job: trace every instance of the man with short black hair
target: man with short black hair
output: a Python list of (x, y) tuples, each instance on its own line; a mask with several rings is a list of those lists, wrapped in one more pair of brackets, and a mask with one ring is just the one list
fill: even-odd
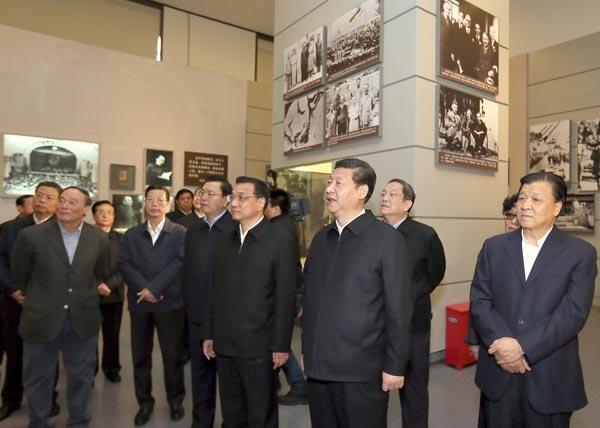
[(16, 200), (16, 206), (18, 213), (19, 211), (18, 217), (25, 217), (33, 212), (33, 195), (28, 194), (20, 196)]
[(166, 214), (166, 217), (173, 222), (177, 222), (177, 221), (193, 212), (193, 201), (194, 195), (191, 190), (186, 188), (182, 188), (176, 193), (175, 200), (175, 209), (172, 211)]
[(205, 215), (202, 211), (202, 187), (200, 187), (195, 190), (192, 204), (193, 206), (192, 212), (188, 215), (177, 220), (176, 223), (188, 228), (195, 224), (202, 222)]

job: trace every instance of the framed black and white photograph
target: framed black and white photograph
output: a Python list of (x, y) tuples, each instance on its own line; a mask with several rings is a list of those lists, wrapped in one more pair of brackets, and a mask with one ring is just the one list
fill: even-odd
[(533, 125), (529, 126), (528, 151), (528, 172), (544, 171), (551, 172), (563, 178), (567, 183), (570, 182), (570, 133), (571, 129), (569, 120), (565, 120), (555, 122)]
[(324, 31), (325, 27), (321, 27), (316, 30), (304, 36), (291, 45), (284, 49), (284, 69), (283, 92), (284, 100), (289, 100), (302, 93), (318, 87), (323, 82), (324, 74)]
[(18, 196), (24, 194), (33, 194), (37, 184), (42, 181), (54, 181), (63, 187), (72, 186), (79, 186), (87, 190), (93, 198), (97, 194), (98, 186), (99, 144), (95, 143), (42, 137), (11, 134), (4, 134), (2, 151), (3, 157), (3, 171), (2, 194)]
[(285, 104), (284, 109), (283, 136), (284, 154), (290, 154), (301, 151), (322, 147), (325, 141), (324, 134), (324, 120), (325, 116), (324, 111), (325, 99), (323, 91), (318, 90), (307, 94)]
[(499, 70), (499, 41), (498, 37), (499, 21), (497, 17), (464, 0), (440, 0), (439, 37), (439, 68), (441, 76), (493, 94), (498, 94)]
[(578, 191), (596, 191), (600, 190), (600, 119), (579, 121), (577, 125), (577, 175)]
[(131, 191), (135, 190), (135, 166), (131, 165), (110, 164), (110, 190)]
[(147, 186), (151, 185), (168, 187), (172, 186), (173, 160), (173, 152), (164, 150), (154, 149), (145, 149), (145, 166), (146, 164), (145, 185)]
[(327, 28), (327, 47), (326, 51), (327, 63), (327, 74), (330, 82), (348, 75), (379, 62), (381, 58), (381, 23), (380, 0), (368, 0), (335, 20)]
[(498, 171), (498, 104), (485, 98), (455, 90), (440, 85), (438, 97), (438, 118), (437, 122), (438, 140), (436, 148), (438, 163), (469, 168)]
[(557, 227), (564, 231), (573, 232), (584, 232), (593, 233), (594, 229), (595, 207), (594, 194), (582, 195), (569, 194), (556, 222)]
[(380, 69), (376, 67), (331, 84), (327, 86), (325, 122), (326, 126), (326, 141), (328, 145), (355, 141), (374, 137), (380, 135), (381, 78)]
[(132, 227), (141, 224), (144, 220), (144, 196), (136, 194), (112, 194), (112, 202), (115, 208), (115, 216), (114, 229), (121, 233)]

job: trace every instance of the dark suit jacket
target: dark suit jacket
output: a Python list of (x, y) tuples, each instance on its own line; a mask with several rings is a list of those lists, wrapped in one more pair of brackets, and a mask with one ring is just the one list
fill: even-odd
[(179, 218), (176, 222), (176, 223), (188, 228), (195, 224), (202, 223), (204, 223), (202, 219), (194, 212), (192, 212), (192, 213), (183, 217)]
[(281, 215), (271, 219), (271, 222), (274, 226), (279, 228), (293, 239), (294, 260), (296, 261), (296, 285), (297, 293), (301, 293), (302, 287), (302, 266), (300, 260), (300, 254), (299, 239), (295, 221), (290, 215)]
[(105, 233), (93, 226), (84, 222), (72, 264), (70, 264), (57, 221), (50, 220), (40, 224), (23, 229), (19, 234), (14, 246), (11, 258), (12, 275), (15, 285), (25, 295), (19, 328), (19, 333), (25, 340), (42, 343), (54, 341), (58, 336), (68, 313), (71, 317), (75, 331), (82, 339), (98, 334), (101, 318), (97, 286), (108, 277), (108, 241)]
[(290, 348), (294, 313), (295, 293), (295, 279), (292, 240), (264, 218), (260, 223), (249, 231), (241, 246), (239, 227), (223, 232), (217, 246), (213, 293), (209, 311), (205, 326), (205, 338), (214, 340), (215, 353), (228, 356), (248, 358), (262, 356), (271, 352), (289, 352)]
[(409, 216), (398, 226), (397, 230), (402, 233), (405, 238), (413, 266), (412, 280), (415, 303), (412, 323), (414, 332), (430, 331), (431, 309), (430, 293), (439, 285), (444, 276), (446, 264), (443, 246), (435, 230), (429, 226), (414, 220)]
[[(207, 223), (201, 220), (191, 225), (186, 231), (183, 270), (183, 298), (188, 319), (197, 324), (202, 324), (206, 318), (210, 294), (213, 288), (214, 268), (216, 257), (216, 252), (218, 240), (222, 233), (237, 227), (237, 223), (232, 218), (230, 213), (226, 210), (222, 217), (210, 229)], [(192, 214), (197, 218), (197, 214)]]
[(404, 237), (390, 226), (376, 219), (371, 213), (367, 212), (349, 223), (340, 236), (335, 221), (318, 232), (313, 239), (304, 268), (304, 288), (302, 324), (303, 329), (302, 344), (306, 376), (327, 381), (350, 382), (366, 382), (381, 381), (381, 375), (383, 371), (393, 375), (403, 375), (408, 360), (411, 337), (411, 322), (413, 307), (411, 280), (411, 268), (408, 251)]
[(108, 233), (109, 247), (109, 276), (105, 282), (111, 290), (111, 294), (105, 297), (101, 296), (100, 301), (101, 304), (124, 302), (124, 289), (123, 280), (117, 267), (118, 261), (118, 255), (123, 235), (113, 230)]
[(177, 222), (179, 220), (184, 217), (186, 217), (186, 214), (176, 208), (175, 210), (170, 212), (166, 214), (166, 217), (173, 222)]
[(597, 271), (595, 248), (582, 240), (562, 232), (554, 226), (543, 245), (525, 282), (521, 230), (501, 235), (486, 240), (480, 252), (471, 289), (471, 315), (473, 326), (485, 348), (489, 348), (493, 341), (502, 337), (514, 337), (521, 345), (532, 370), (524, 375), (511, 375), (500, 368), (493, 356), (480, 351), (475, 380), (477, 385), (490, 400), (496, 400), (503, 395), (511, 376), (526, 376), (526, 393), (535, 411), (545, 414), (571, 412), (585, 406), (587, 402), (578, 350), (578, 333), (583, 327), (591, 308)]
[[(128, 288), (127, 297), (129, 310), (135, 312), (153, 312), (173, 310), (183, 307), (181, 287), (181, 278), (185, 233), (184, 227), (166, 219), (163, 228), (154, 246), (151, 237), (147, 229), (147, 221), (128, 230), (124, 235), (118, 257), (118, 268)], [(164, 297), (157, 303), (151, 303), (144, 301), (137, 303), (137, 293), (146, 287), (157, 299)]]

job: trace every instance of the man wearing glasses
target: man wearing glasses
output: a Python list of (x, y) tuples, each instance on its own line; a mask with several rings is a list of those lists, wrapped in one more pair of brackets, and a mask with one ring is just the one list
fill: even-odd
[(248, 177), (238, 177), (232, 194), (231, 211), (233, 219), (239, 221), (239, 227), (223, 232), (217, 246), (213, 293), (206, 322), (203, 350), (207, 359), (216, 358), (223, 420), (223, 427), (278, 427), (276, 392), (274, 370), (282, 366), (289, 356), (295, 303), (296, 280), (293, 239), (274, 226), (262, 215), (269, 199), (269, 190), (263, 181)]
[[(205, 214), (202, 218), (190, 225), (186, 232), (183, 269), (183, 293), (188, 325), (191, 362), (193, 409), (192, 428), (213, 428), (216, 400), (216, 366), (214, 360), (208, 360), (202, 353), (203, 322), (207, 312), (212, 289), (217, 242), (223, 232), (234, 229), (237, 225), (226, 208), (231, 198), (232, 186), (224, 176), (211, 176), (196, 193), (200, 204), (198, 209)], [(194, 212), (192, 216), (199, 218)]]
[(185, 394), (183, 368), (183, 342), (184, 312), (181, 288), (181, 277), (185, 232), (185, 228), (168, 220), (165, 215), (169, 205), (169, 193), (166, 188), (157, 186), (147, 186), (145, 193), (145, 209), (147, 221), (128, 230), (124, 236), (119, 254), (118, 268), (128, 288), (128, 303), (131, 321), (131, 339), (134, 370), (134, 381), (136, 396), (140, 409), (133, 420), (136, 427), (147, 423), (152, 413), (155, 401), (152, 395), (152, 352), (155, 328), (158, 335), (163, 362), (167, 400), (170, 407), (170, 416), (173, 421), (180, 420), (184, 415), (182, 403)]

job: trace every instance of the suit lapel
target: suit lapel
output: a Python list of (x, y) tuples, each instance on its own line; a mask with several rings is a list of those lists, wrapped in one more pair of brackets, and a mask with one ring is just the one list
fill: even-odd
[(553, 263), (556, 258), (562, 251), (564, 247), (564, 239), (561, 232), (560, 232), (555, 225), (543, 245), (535, 261), (529, 276), (527, 280), (526, 284), (532, 283), (536, 278), (538, 276), (547, 269), (549, 265)]
[(68, 266), (70, 265), (68, 257), (66, 250), (59, 227), (58, 222), (53, 222), (51, 225), (50, 223), (47, 232), (48, 240), (55, 249), (60, 259)]
[[(84, 221), (82, 228), (79, 238), (75, 253), (74, 253), (72, 265), (73, 266), (77, 263), (80, 257), (82, 257), (82, 254), (81, 254), (84, 250), (82, 243), (82, 242), (86, 242), (88, 241), (87, 236), (89, 232), (88, 227), (87, 229), (86, 224)], [(89, 246), (89, 241), (88, 244)]]
[(510, 233), (505, 243), (505, 248), (509, 259), (514, 270), (521, 282), (521, 285), (525, 286), (524, 264), (523, 260), (522, 241), (521, 231), (520, 230)]

